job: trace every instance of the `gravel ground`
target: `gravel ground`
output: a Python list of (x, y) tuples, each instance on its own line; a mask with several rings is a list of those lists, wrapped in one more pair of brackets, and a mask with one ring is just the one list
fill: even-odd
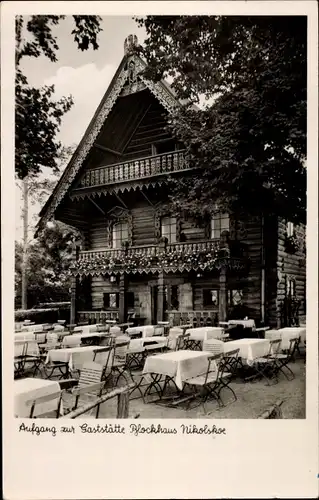
[[(305, 418), (305, 379), (306, 365), (302, 359), (299, 359), (290, 365), (295, 375), (295, 379), (289, 382), (283, 375), (279, 375), (279, 383), (268, 387), (263, 379), (250, 382), (245, 382), (239, 379), (232, 382), (232, 386), (238, 398), (236, 402), (231, 402), (225, 408), (219, 409), (216, 401), (209, 402), (206, 407), (209, 415), (204, 415), (202, 406), (187, 410), (180, 408), (172, 408), (164, 407), (155, 403), (151, 403), (144, 404), (141, 398), (130, 401), (130, 419), (138, 415), (141, 418), (181, 418), (185, 419), (190, 418), (210, 418), (215, 419), (222, 418), (249, 419), (256, 418), (271, 406), (278, 401), (283, 401), (282, 408), (283, 419), (298, 419)], [(116, 405), (117, 397), (101, 405), (99, 418), (116, 418)], [(225, 403), (227, 403), (227, 397), (225, 392)], [(231, 394), (228, 390), (226, 394)]]

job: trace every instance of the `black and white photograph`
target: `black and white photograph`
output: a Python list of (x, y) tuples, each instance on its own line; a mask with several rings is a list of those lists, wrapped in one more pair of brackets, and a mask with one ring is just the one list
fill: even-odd
[(19, 418), (172, 419), (305, 419), (307, 326), (306, 322), (307, 122), (307, 16), (161, 15), (129, 16), (67, 15), (16, 15), (15, 20), (15, 193), (16, 198), (14, 342), (14, 416)]

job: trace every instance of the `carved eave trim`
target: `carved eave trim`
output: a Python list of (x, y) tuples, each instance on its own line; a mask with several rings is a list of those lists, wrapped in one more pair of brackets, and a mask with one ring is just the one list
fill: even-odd
[(95, 188), (94, 191), (90, 190), (84, 190), (74, 191), (70, 193), (71, 200), (81, 200), (87, 197), (91, 198), (100, 197), (103, 195), (111, 195), (115, 193), (123, 193), (133, 191), (140, 190), (144, 187), (150, 187), (157, 188), (165, 183), (165, 179), (161, 180), (157, 180), (153, 182), (147, 182), (143, 181), (132, 184), (123, 184), (119, 186)]
[[(114, 82), (112, 82), (105, 95), (102, 101), (100, 110), (91, 123), (78, 148), (65, 170), (48, 203), (43, 209), (44, 213), (38, 225), (38, 230), (41, 230), (54, 215), (56, 209), (62, 201), (70, 187), (88, 154), (91, 149), (107, 118), (121, 92), (128, 77), (127, 62), (133, 59), (135, 63), (137, 74), (144, 70), (147, 65), (135, 54), (122, 61), (120, 67), (122, 66)], [(172, 112), (174, 108), (180, 105), (178, 101), (173, 94), (169, 87), (160, 82), (155, 83), (139, 75), (139, 78), (164, 107), (168, 112)]]

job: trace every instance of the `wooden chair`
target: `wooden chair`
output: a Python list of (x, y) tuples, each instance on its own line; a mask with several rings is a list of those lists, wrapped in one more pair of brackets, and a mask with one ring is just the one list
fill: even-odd
[(271, 385), (270, 383), (270, 379), (274, 374), (275, 378), (275, 383), (278, 383), (278, 379), (277, 374), (278, 370), (276, 368), (276, 361), (280, 347), (281, 343), (281, 339), (275, 339), (270, 341), (269, 351), (267, 355), (254, 359), (254, 367), (257, 373), (259, 374), (267, 380), (267, 385)]
[[(195, 407), (202, 404), (205, 416), (209, 414), (206, 410), (206, 403), (209, 398), (212, 397), (217, 400), (218, 406), (220, 408), (226, 406), (223, 402), (220, 395), (222, 389), (227, 387), (234, 395), (234, 400), (237, 400), (236, 395), (232, 388), (229, 387), (227, 380), (232, 377), (232, 373), (226, 371), (227, 364), (223, 359), (223, 355), (221, 354), (208, 356), (208, 364), (206, 373), (186, 380), (184, 384), (189, 385), (193, 393), (194, 398), (199, 400), (199, 404), (195, 405)], [(187, 404), (189, 409), (191, 401)], [(198, 389), (203, 393), (199, 394)]]
[[(300, 340), (298, 336), (289, 340), (290, 344), (287, 354), (282, 353), (278, 353), (270, 358), (274, 361), (276, 372), (276, 376), (280, 371), (285, 376), (288, 381), (292, 381), (295, 377), (294, 373), (288, 365), (290, 362), (294, 360), (294, 355), (297, 347)], [(287, 370), (288, 375), (285, 373), (284, 369)]]
[(203, 342), (203, 351), (208, 352), (209, 352), (212, 354), (219, 354), (223, 353), (224, 348), (224, 344), (223, 342), (218, 340), (219, 339), (211, 339)]
[(195, 350), (193, 351), (200, 350), (198, 351), (202, 350), (202, 342), (201, 340), (193, 339), (192, 340), (191, 335), (190, 333), (188, 334), (184, 334), (183, 338), (184, 342), (183, 349), (190, 350)]
[(26, 341), (15, 341), (14, 346), (14, 378), (17, 378), (23, 376), (24, 372), (24, 360), (27, 353), (27, 349), (28, 345)]
[(58, 391), (60, 392), (50, 394), (48, 395), (42, 396), (34, 400), (29, 400), (25, 403), (28, 405), (31, 405), (30, 411), (29, 418), (38, 418), (44, 415), (49, 412), (43, 412), (42, 414), (35, 416), (34, 415), (35, 409), (36, 411), (36, 406), (41, 404), (55, 400), (57, 405), (55, 410), (51, 410), (56, 413), (56, 418), (60, 417), (61, 406), (62, 400), (62, 391)]

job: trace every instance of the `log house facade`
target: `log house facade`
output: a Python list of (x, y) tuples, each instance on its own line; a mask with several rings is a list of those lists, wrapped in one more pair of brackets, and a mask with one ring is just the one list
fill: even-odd
[(305, 227), (294, 228), (289, 221), (279, 221), (273, 218), (237, 218), (233, 215), (219, 214), (199, 225), (170, 213), (165, 186), (167, 176), (196, 175), (196, 171), (190, 169), (183, 146), (175, 141), (167, 132), (166, 121), (172, 109), (180, 104), (167, 82), (152, 83), (139, 74), (146, 65), (134, 51), (137, 37), (129, 36), (125, 42), (125, 55), (83, 138), (51, 196), (41, 212), (40, 231), (52, 217), (76, 228), (82, 235), (83, 247), (75, 249), (72, 267), (71, 308), (71, 323), (81, 320), (99, 322), (108, 317), (124, 321), (133, 317), (138, 322), (147, 324), (169, 319), (171, 324), (181, 324), (190, 320), (197, 324), (215, 324), (226, 319), (232, 314), (246, 314), (261, 323), (276, 326), (297, 322), (305, 313)]

